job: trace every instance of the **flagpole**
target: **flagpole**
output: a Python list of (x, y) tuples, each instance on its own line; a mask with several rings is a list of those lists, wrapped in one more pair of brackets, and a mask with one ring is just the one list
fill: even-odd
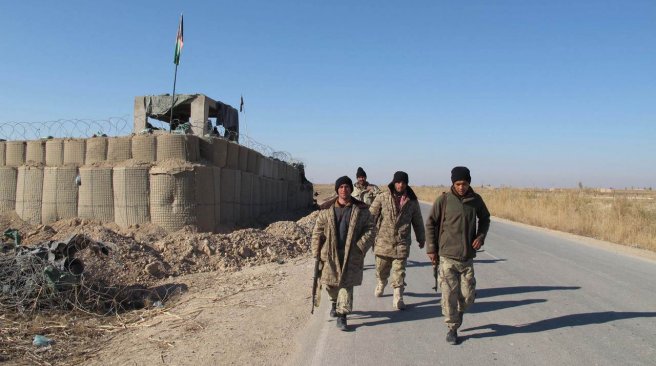
[(181, 13), (176, 40), (176, 45), (174, 57), (175, 68), (173, 89), (170, 112), (169, 131), (170, 132), (172, 131), (174, 103), (175, 93), (177, 77), (177, 70), (179, 63), (180, 54), (183, 46), (183, 16)]
[(174, 101), (176, 85), (177, 77), (177, 71), (178, 65), (176, 62), (174, 78), (173, 91), (171, 102), (171, 109), (169, 126), (169, 130), (171, 133), (172, 129), (173, 117)]

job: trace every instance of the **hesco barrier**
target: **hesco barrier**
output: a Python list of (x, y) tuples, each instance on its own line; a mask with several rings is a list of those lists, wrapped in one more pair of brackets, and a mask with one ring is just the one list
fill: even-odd
[(70, 139), (66, 139), (64, 142), (64, 146), (63, 165), (71, 165), (80, 166), (84, 165), (85, 157), (85, 148), (86, 144), (85, 140)]
[(197, 220), (197, 205), (195, 177), (193, 169), (184, 167), (153, 167), (150, 172), (150, 201), (151, 219), (153, 223), (158, 225), (168, 231), (174, 231), (179, 229), (186, 225), (196, 224)]
[(52, 139), (46, 141), (45, 148), (45, 162), (46, 166), (62, 166), (64, 161), (64, 140), (60, 139)]
[(235, 143), (229, 142), (227, 144), (227, 155), (226, 168), (230, 169), (235, 170), (239, 169), (239, 158), (240, 152), (239, 145)]
[(78, 216), (82, 218), (95, 219), (104, 222), (114, 222), (114, 198), (112, 184), (112, 167), (81, 167), (79, 171), (81, 182), (79, 189)]
[(122, 227), (148, 222), (150, 221), (149, 198), (149, 166), (127, 166), (125, 167), (114, 167), (112, 176), (114, 200), (114, 210), (115, 222)]
[(76, 183), (77, 167), (66, 166), (68, 167), (48, 167), (44, 168), (42, 202), (41, 207), (41, 223), (46, 224), (54, 222), (62, 219), (73, 218), (77, 216), (77, 209), (78, 187)]
[(46, 154), (45, 147), (45, 140), (37, 140), (33, 141), (28, 141), (26, 145), (26, 149), (25, 160), (28, 163), (41, 164), (45, 164), (45, 158)]
[(88, 165), (95, 163), (107, 161), (107, 137), (94, 137), (86, 140), (86, 145), (85, 164)]
[(227, 163), (228, 151), (228, 144), (229, 144), (226, 140), (222, 139), (214, 138), (212, 141), (212, 163), (216, 166), (220, 168), (225, 168)]
[(0, 141), (0, 213), (14, 211), (23, 219), (33, 224), (46, 223), (75, 216), (107, 222), (114, 222), (123, 227), (149, 222), (157, 224), (168, 230), (176, 230), (185, 225), (195, 225), (202, 231), (218, 230), (220, 225), (247, 225), (262, 214), (310, 206), (312, 199), (311, 186), (300, 184), (301, 173), (296, 168), (281, 161), (263, 156), (258, 152), (221, 138), (159, 133), (112, 138), (98, 137), (86, 139), (57, 139), (26, 141)]
[(6, 147), (6, 166), (19, 167), (25, 163), (25, 141), (8, 141), (5, 143)]
[(199, 137), (192, 135), (170, 134), (157, 135), (157, 161), (163, 161), (169, 159), (177, 159), (192, 162), (197, 162), (199, 159)]
[(16, 195), (16, 212), (21, 219), (32, 224), (40, 224), (41, 220), (41, 213), (44, 171), (42, 167), (26, 166), (18, 167)]
[(15, 210), (16, 198), (17, 176), (17, 169), (14, 167), (10, 167), (0, 166), (0, 213), (7, 213)]
[(148, 134), (146, 135), (137, 135), (132, 137), (131, 150), (132, 154), (132, 158), (136, 161), (147, 162), (152, 162), (157, 160), (156, 153), (157, 150), (156, 145), (156, 136)]
[(239, 205), (240, 213), (240, 223), (245, 224), (251, 222), (253, 217), (252, 208), (253, 184), (253, 175), (252, 173), (241, 171), (240, 197), (240, 201)]
[(6, 142), (2, 141), (0, 141), (0, 166), (5, 166), (6, 164)]
[(107, 161), (112, 162), (119, 162), (128, 160), (132, 158), (131, 147), (131, 137), (115, 137), (108, 139), (107, 150)]

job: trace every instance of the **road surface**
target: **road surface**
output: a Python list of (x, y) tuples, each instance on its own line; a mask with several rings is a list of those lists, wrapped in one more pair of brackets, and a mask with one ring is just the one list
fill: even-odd
[[(336, 328), (334, 319), (329, 317), (329, 301), (326, 294), (322, 294), (322, 303), (298, 338), (298, 351), (287, 363), (294, 365), (491, 365), (656, 365), (656, 261), (617, 253), (585, 244), (578, 238), (516, 224), (493, 220), (484, 248), (476, 257), (477, 301), (465, 314), (463, 325), (459, 331), (460, 343), (455, 346), (445, 343), (446, 329), (441, 314), (440, 295), (431, 289), (433, 285), (432, 269), (424, 252), (413, 243), (407, 269), (405, 299), (407, 310), (393, 311), (391, 289), (387, 288), (383, 298), (374, 297), (375, 278), (373, 254), (367, 254), (363, 285), (355, 288), (353, 314), (348, 317), (350, 331), (342, 332)], [(422, 213), (426, 219), (429, 206), (422, 203)]]

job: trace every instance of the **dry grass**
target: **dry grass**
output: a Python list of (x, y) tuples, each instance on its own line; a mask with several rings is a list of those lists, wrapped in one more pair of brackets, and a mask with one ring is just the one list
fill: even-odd
[[(645, 190), (617, 190), (567, 189), (552, 190), (503, 188), (496, 189), (475, 187), (475, 189), (484, 199), (493, 216), (537, 226), (571, 233), (656, 252), (656, 192)], [(412, 187), (421, 200), (432, 201), (442, 192), (449, 189), (448, 187)]]

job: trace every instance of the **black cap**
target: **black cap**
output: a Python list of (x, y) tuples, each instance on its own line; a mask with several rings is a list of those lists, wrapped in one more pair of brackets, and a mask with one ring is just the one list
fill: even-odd
[(364, 171), (362, 167), (358, 167), (356, 175), (356, 178), (363, 177), (365, 177), (366, 179), (367, 175), (365, 171)]
[(405, 182), (407, 185), (409, 182), (409, 178), (407, 173), (402, 171), (397, 171), (396, 173), (395, 171), (393, 178), (392, 183)]
[(471, 184), (471, 179), (470, 170), (467, 168), (463, 166), (457, 166), (452, 169), (451, 174), (451, 180), (453, 184), (457, 181), (466, 181)]
[(338, 178), (335, 183), (335, 191), (337, 192), (339, 187), (344, 184), (346, 184), (350, 186), (351, 190), (353, 190), (353, 184), (351, 179), (347, 176), (343, 176), (339, 178)]

